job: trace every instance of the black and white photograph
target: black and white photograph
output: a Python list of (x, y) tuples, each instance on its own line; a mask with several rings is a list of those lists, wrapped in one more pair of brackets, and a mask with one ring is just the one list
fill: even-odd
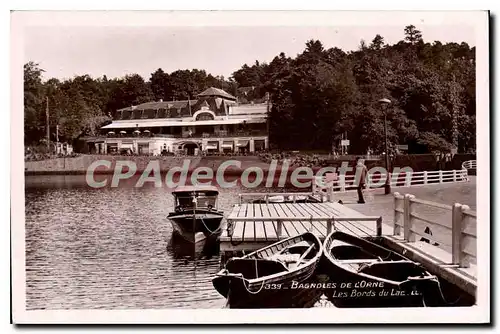
[(246, 323), (484, 323), (490, 320), (489, 35), (488, 11), (161, 11), (150, 12), (86, 11), (12, 11), (12, 43), (11, 174), (12, 322), (17, 323), (154, 323), (159, 324)]

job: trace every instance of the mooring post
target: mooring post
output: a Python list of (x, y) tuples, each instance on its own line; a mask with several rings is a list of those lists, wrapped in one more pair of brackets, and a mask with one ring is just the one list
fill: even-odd
[(452, 260), (453, 264), (457, 264), (461, 267), (466, 268), (470, 266), (467, 255), (463, 251), (464, 244), (463, 243), (462, 232), (464, 217), (464, 211), (469, 209), (469, 207), (458, 203), (454, 203), (452, 210)]
[[(459, 263), (460, 267), (464, 267), (466, 268), (470, 267), (470, 256), (465, 253), (466, 252), (461, 251), (461, 254)], [(461, 214), (462, 212), (461, 219), (461, 229), (459, 230), (463, 231), (465, 223), (465, 218), (466, 214), (463, 212), (471, 209), (468, 205), (461, 205)], [(460, 241), (460, 249), (463, 250), (464, 246), (463, 238), (461, 238)]]
[(279, 219), (277, 221), (277, 235), (278, 239), (280, 238), (282, 231), (282, 221), (283, 220)]
[(413, 195), (409, 194), (405, 194), (404, 197), (404, 221), (403, 225), (404, 235), (404, 240), (409, 241), (415, 241), (409, 239), (415, 239), (411, 237), (411, 201), (414, 197)]
[(332, 219), (327, 220), (327, 236), (331, 233), (333, 228), (334, 228), (334, 217), (330, 218)]
[(402, 196), (397, 192), (395, 193), (394, 194), (394, 214), (393, 223), (394, 221), (393, 235), (399, 235), (401, 231), (401, 229), (400, 225), (396, 224), (398, 220), (397, 219), (400, 212), (397, 211), (398, 205), (398, 201), (400, 200), (400, 196)]

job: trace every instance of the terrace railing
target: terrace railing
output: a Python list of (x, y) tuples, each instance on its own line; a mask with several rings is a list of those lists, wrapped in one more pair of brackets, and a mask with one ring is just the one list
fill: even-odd
[[(403, 172), (390, 174), (390, 184), (392, 188), (419, 186), (433, 184), (438, 184), (454, 182), (468, 182), (468, 177), (467, 170), (450, 170), (446, 171), (434, 171), (412, 172)], [(330, 189), (335, 192), (354, 191), (357, 187), (357, 181), (354, 175), (338, 174), (340, 175), (326, 174), (329, 176), (316, 177), (313, 183), (313, 193), (322, 190), (326, 193)], [(366, 188), (371, 189), (384, 187), (387, 181), (387, 174), (375, 173), (369, 173), (367, 177)]]
[(451, 265), (458, 267), (469, 267), (471, 263), (476, 263), (477, 249), (477, 217), (476, 212), (471, 210), (467, 205), (456, 203), (449, 205), (419, 199), (410, 194), (403, 195), (396, 192), (394, 195), (394, 235), (402, 235), (403, 239), (408, 242), (416, 242), (418, 237), (431, 242), (438, 247), (451, 251), (452, 257), (452, 261)]
[(477, 164), (476, 160), (469, 160), (462, 163), (462, 169), (468, 170), (471, 169), (475, 169), (477, 168)]

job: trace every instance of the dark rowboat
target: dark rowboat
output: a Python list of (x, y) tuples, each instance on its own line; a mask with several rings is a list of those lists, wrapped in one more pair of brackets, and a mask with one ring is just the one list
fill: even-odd
[(211, 186), (186, 186), (176, 188), (173, 192), (175, 203), (175, 211), (169, 214), (168, 218), (172, 224), (174, 231), (190, 242), (196, 242), (211, 236), (215, 236), (220, 233), (220, 225), (223, 218), (223, 212), (216, 209), (217, 204), (218, 188)]
[(243, 257), (233, 258), (228, 261), (223, 269), (213, 279), (213, 284), (216, 290), (227, 299), (227, 306), (231, 308), (255, 308), (302, 307), (321, 294), (321, 290), (314, 287), (313, 279), (316, 267), (320, 260), (322, 252), (322, 245), (319, 239), (312, 233), (304, 233), (304, 234), (283, 240), (249, 254)]
[[(411, 307), (440, 304), (436, 300), (439, 295), (439, 282), (436, 276), (432, 275), (417, 263), (397, 253), (387, 249), (371, 241), (338, 231), (334, 231), (326, 237), (324, 244), (324, 256), (321, 262), (321, 271), (329, 276), (332, 283), (330, 289), (325, 289), (325, 293), (336, 307)], [(434, 296), (427, 296), (430, 291), (434, 292)]]

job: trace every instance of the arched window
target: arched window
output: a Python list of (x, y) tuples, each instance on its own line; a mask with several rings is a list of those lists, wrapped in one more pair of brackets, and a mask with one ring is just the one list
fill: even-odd
[(203, 113), (199, 113), (196, 117), (196, 121), (210, 120), (214, 120), (214, 116), (210, 113), (206, 112), (201, 112)]

